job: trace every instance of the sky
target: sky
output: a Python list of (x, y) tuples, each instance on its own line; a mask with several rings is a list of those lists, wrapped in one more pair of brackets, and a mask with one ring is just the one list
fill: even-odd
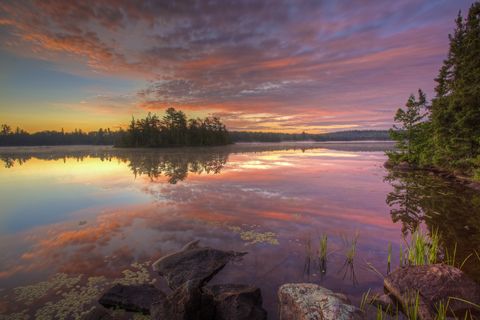
[(171, 106), (184, 111), (191, 117), (220, 116), (230, 130), (319, 133), (346, 130), (390, 128), (396, 108), (403, 105), (410, 94), (421, 88), (432, 98), (435, 77), (448, 51), (448, 34), (453, 31), (454, 20), (459, 10), (466, 12), (472, 1), (456, 0), (404, 0), (400, 1), (368, 0), (266, 1), (261, 0), (243, 1), (212, 0), (208, 1), (58, 0), (0, 0), (0, 122), (29, 131), (116, 128), (127, 125), (132, 116), (139, 117), (151, 112), (161, 115), (166, 108)]

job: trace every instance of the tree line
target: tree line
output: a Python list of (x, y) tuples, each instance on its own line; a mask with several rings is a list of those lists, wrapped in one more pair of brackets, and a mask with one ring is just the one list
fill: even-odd
[(470, 8), (468, 14), (465, 18), (459, 13), (455, 21), (456, 26), (453, 34), (449, 35), (449, 50), (436, 78), (435, 96), (429, 103), (424, 92), (419, 90), (417, 96), (411, 94), (404, 108), (398, 109), (394, 119), (396, 124), (391, 130), (391, 137), (397, 141), (398, 150), (388, 154), (391, 162), (396, 163), (405, 161), (412, 165), (423, 167), (433, 166), (460, 174), (466, 174), (480, 181), (480, 2), (476, 1)]
[(216, 117), (207, 117), (203, 119), (188, 119), (182, 111), (169, 108), (165, 111), (165, 115), (161, 120), (157, 115), (149, 113), (145, 118), (135, 120), (133, 117), (127, 130), (120, 133), (120, 138), (115, 145), (121, 147), (165, 147), (188, 146), (204, 146), (225, 145), (230, 143), (229, 133), (223, 123)]
[(236, 131), (229, 133), (233, 142), (270, 142), (293, 141), (363, 141), (370, 140), (383, 141), (390, 140), (389, 133), (387, 130), (351, 130), (347, 131), (343, 131), (318, 134), (311, 134), (303, 132), (299, 134), (264, 132), (242, 132)]
[(14, 131), (8, 124), (2, 124), (0, 127), (0, 146), (35, 146), (46, 145), (50, 146), (59, 145), (112, 145), (116, 142), (121, 134), (117, 131), (112, 131), (109, 129), (103, 129), (101, 128), (97, 131), (85, 132), (80, 129), (76, 129), (71, 132), (66, 132), (62, 129), (61, 131), (44, 131), (32, 133), (29, 133), (17, 127)]
[(33, 133), (29, 133), (17, 127), (14, 131), (7, 124), (0, 125), (0, 146), (29, 146), (52, 145), (114, 145), (118, 147), (164, 147), (187, 146), (205, 146), (224, 145), (237, 142), (271, 142), (294, 141), (341, 141), (380, 140), (384, 141), (390, 138), (387, 130), (357, 130), (315, 134), (301, 133), (297, 134), (265, 132), (247, 132), (237, 131), (229, 132), (218, 117), (207, 117), (203, 119), (188, 119), (182, 111), (170, 107), (162, 118), (150, 113), (144, 118), (132, 119), (127, 129), (121, 129), (114, 131), (108, 128), (95, 131), (87, 132), (77, 129), (71, 132), (59, 131), (44, 131)]

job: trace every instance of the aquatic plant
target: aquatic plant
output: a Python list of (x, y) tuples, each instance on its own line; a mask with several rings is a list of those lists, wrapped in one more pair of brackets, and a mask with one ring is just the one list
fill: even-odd
[(34, 284), (25, 286), (17, 287), (13, 289), (14, 296), (14, 300), (18, 302), (23, 302), (26, 304), (30, 304), (34, 301), (45, 296), (49, 292), (52, 290), (57, 291), (62, 288), (66, 288), (68, 289), (74, 286), (80, 281), (82, 276), (80, 275), (73, 277), (69, 277), (67, 274), (61, 273), (54, 275), (51, 279)]
[(436, 312), (435, 320), (446, 320), (447, 318), (448, 311), (450, 299), (448, 299), (446, 303), (444, 301), (440, 301), (436, 307), (435, 306)]
[(390, 272), (391, 264), (392, 246), (392, 244), (390, 243), (388, 243), (388, 248), (387, 265), (387, 273), (389, 273)]
[(61, 294), (62, 298), (54, 302), (50, 301), (45, 303), (44, 306), (37, 310), (35, 314), (35, 319), (41, 320), (54, 319), (69, 319), (67, 318), (80, 319), (94, 308), (91, 304), (103, 291), (107, 281), (105, 277), (101, 276), (99, 277), (94, 277), (88, 278), (87, 284), (84, 286), (76, 286), (69, 291)]
[(437, 262), (438, 253), (439, 247), (439, 239), (438, 232), (434, 231), (428, 236), (418, 229), (412, 234), (410, 245), (406, 247), (408, 248), (406, 253), (408, 261), (410, 265), (418, 265), (433, 264)]
[(444, 262), (449, 265), (454, 266), (455, 266), (456, 258), (457, 247), (457, 243), (455, 243), (454, 247), (452, 252), (449, 251), (448, 248), (445, 248), (445, 257)]
[(370, 300), (370, 296), (369, 298), (370, 292), (372, 290), (368, 289), (369, 290), (365, 293), (363, 293), (360, 301), (360, 305), (359, 309), (364, 312), (365, 312), (367, 306)]
[(6, 315), (0, 314), (0, 320), (26, 320), (30, 319), (30, 316), (28, 314), (28, 310), (23, 310), (20, 312), (14, 313)]
[(404, 245), (400, 244), (400, 248), (399, 263), (400, 267), (403, 266), (404, 260), (404, 253), (403, 246)]
[(404, 306), (404, 312), (408, 319), (411, 320), (415, 320), (419, 319), (419, 306), (420, 298), (419, 293), (418, 291), (410, 295), (410, 299), (407, 299), (407, 303)]
[(325, 233), (321, 238), (320, 241), (319, 252), (319, 256), (321, 260), (326, 260), (327, 256), (327, 249), (328, 241), (328, 237)]
[(272, 232), (265, 232), (263, 233), (252, 230), (246, 230), (246, 231), (239, 227), (233, 226), (232, 226), (227, 229), (239, 234), (242, 240), (247, 241), (246, 245), (250, 245), (260, 243), (267, 243), (273, 245), (278, 245), (279, 243), (278, 239), (276, 234)]
[(151, 274), (147, 268), (150, 264), (150, 261), (146, 261), (148, 262), (140, 263), (136, 262), (131, 264), (132, 269), (134, 270), (128, 269), (122, 271), (123, 278), (116, 279), (112, 282), (115, 283), (126, 285), (144, 284), (149, 283), (153, 284), (157, 280), (151, 278)]
[(383, 320), (384, 318), (384, 313), (383, 309), (379, 306), (377, 306), (376, 320)]
[[(131, 268), (122, 271), (122, 277), (114, 279), (108, 279), (103, 276), (91, 277), (82, 282), (82, 275), (72, 276), (61, 273), (53, 275), (49, 280), (26, 286), (18, 287), (13, 289), (13, 300), (19, 302), (19, 308), (30, 305), (35, 302), (37, 303), (48, 296), (48, 302), (43, 303), (41, 307), (35, 310), (35, 319), (79, 319), (89, 312), (90, 312), (99, 296), (108, 287), (114, 284), (118, 283), (126, 285), (139, 284), (154, 283), (156, 279), (152, 278), (148, 268), (150, 261), (142, 263), (135, 262), (131, 264)], [(20, 312), (16, 310), (10, 314), (0, 315), (0, 320), (4, 320), (17, 319), (21, 320), (30, 318), (29, 314), (33, 311), (27, 309)], [(139, 316), (134, 319), (146, 319)]]
[(357, 231), (354, 236), (350, 242), (345, 236), (344, 238), (344, 242), (347, 248), (346, 255), (346, 263), (351, 264), (353, 264), (356, 252), (356, 248), (358, 240), (359, 235)]

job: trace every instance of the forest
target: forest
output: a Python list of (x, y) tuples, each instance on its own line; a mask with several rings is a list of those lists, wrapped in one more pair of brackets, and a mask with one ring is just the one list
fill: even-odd
[(119, 140), (116, 142), (116, 146), (123, 147), (164, 147), (187, 146), (202, 146), (225, 145), (230, 143), (229, 134), (224, 124), (216, 117), (207, 117), (203, 119), (188, 119), (183, 111), (167, 108), (165, 115), (161, 120), (157, 115), (149, 113), (144, 119), (133, 119), (125, 132), (121, 131)]
[(230, 132), (230, 137), (233, 142), (270, 142), (293, 141), (365, 141), (369, 140), (374, 141), (383, 141), (390, 140), (389, 133), (387, 130), (352, 130), (348, 131), (343, 131), (317, 134), (301, 133), (297, 134), (270, 132), (246, 132), (236, 131)]
[(223, 145), (238, 142), (271, 142), (294, 141), (365, 141), (369, 140), (382, 141), (390, 140), (389, 132), (385, 130), (355, 130), (316, 134), (301, 133), (297, 134), (269, 132), (257, 132), (235, 131), (229, 132), (219, 118), (214, 117), (202, 119), (188, 119), (183, 112), (171, 108), (166, 111), (165, 115), (161, 120), (156, 114), (148, 114), (145, 118), (137, 119), (132, 118), (129, 126), (126, 130), (122, 129), (113, 132), (110, 128), (87, 132), (77, 129), (71, 132), (59, 131), (45, 131), (29, 133), (19, 128), (13, 129), (6, 124), (0, 125), (0, 146), (83, 145), (114, 145), (118, 147), (164, 147), (187, 146), (204, 146)]
[(391, 163), (396, 164), (404, 162), (410, 165), (424, 168), (433, 167), (452, 172), (458, 175), (466, 175), (480, 181), (480, 2), (476, 2), (470, 8), (468, 15), (464, 18), (460, 12), (455, 21), (456, 25), (453, 34), (449, 34), (449, 49), (448, 54), (435, 79), (436, 85), (434, 89), (435, 95), (429, 103), (425, 93), (420, 88), (417, 95), (410, 95), (404, 108), (399, 108), (394, 119), (396, 123), (390, 131), (391, 138), (397, 142), (397, 151), (388, 153)]

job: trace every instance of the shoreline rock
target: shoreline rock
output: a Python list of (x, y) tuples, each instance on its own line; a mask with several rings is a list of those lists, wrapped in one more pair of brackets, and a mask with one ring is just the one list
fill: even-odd
[(98, 301), (100, 304), (106, 308), (112, 308), (110, 307), (120, 308), (127, 311), (136, 312), (140, 312), (146, 314), (150, 313), (150, 308), (153, 303), (160, 301), (165, 300), (165, 294), (152, 285), (127, 285), (117, 284), (104, 293)]
[(337, 293), (313, 283), (289, 283), (281, 286), (278, 290), (278, 294), (280, 314), (280, 320), (329, 320), (340, 319), (344, 320), (363, 319), (363, 313), (357, 307), (353, 306), (345, 295)]
[(455, 299), (449, 299), (451, 297), (459, 298), (476, 304), (480, 304), (480, 285), (471, 279), (459, 269), (445, 264), (434, 264), (432, 265), (408, 266), (400, 268), (389, 274), (384, 280), (384, 286), (386, 290), (392, 294), (405, 310), (408, 306), (412, 306), (417, 295), (419, 300), (419, 311), (420, 319), (427, 320), (434, 319), (435, 311), (441, 301), (446, 304), (449, 300), (449, 309), (455, 313), (461, 314), (464, 310), (471, 309), (471, 305)]
[[(181, 250), (165, 256), (156, 261), (152, 266), (159, 275), (164, 277), (173, 292), (167, 295), (153, 285), (124, 285), (118, 284), (112, 287), (99, 298), (99, 303), (106, 308), (118, 308), (123, 310), (150, 314), (151, 319), (194, 320), (266, 320), (267, 312), (263, 309), (261, 292), (259, 288), (252, 286), (240, 284), (224, 284), (205, 287), (206, 283), (214, 277), (229, 262), (246, 254), (246, 252), (224, 251), (207, 247), (200, 247), (197, 241), (193, 241), (184, 246)], [(108, 311), (102, 308), (93, 310), (88, 316), (89, 320), (108, 318)]]
[(227, 284), (225, 285), (216, 285), (205, 287), (205, 292), (213, 297), (215, 304), (215, 320), (263, 320), (267, 318), (267, 313), (262, 306), (262, 297), (260, 289), (257, 287), (239, 284)]
[(193, 280), (199, 280), (200, 286), (209, 281), (215, 275), (224, 268), (227, 263), (246, 254), (246, 252), (224, 251), (207, 247), (200, 247), (197, 240), (189, 243), (179, 251), (163, 257), (157, 260), (152, 266), (155, 271), (166, 280), (169, 287), (173, 290), (175, 290), (182, 286), (186, 281)]

